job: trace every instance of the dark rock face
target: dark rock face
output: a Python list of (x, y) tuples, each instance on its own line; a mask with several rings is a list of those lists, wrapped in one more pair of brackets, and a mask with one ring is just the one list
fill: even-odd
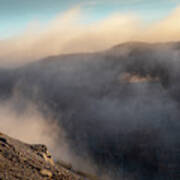
[[(180, 99), (180, 70), (180, 54), (179, 43), (156, 44), (136, 43), (128, 43), (113, 48), (107, 51), (91, 54), (79, 54), (50, 57), (44, 60), (21, 67), (17, 69), (3, 70), (0, 80), (0, 96), (3, 101), (13, 97), (13, 90), (16, 89), (21, 97), (17, 104), (24, 103), (30, 101), (37, 104), (40, 112), (46, 116), (50, 113), (53, 117), (65, 131), (69, 142), (73, 151), (83, 157), (88, 156), (93, 159), (100, 168), (100, 173), (107, 172), (113, 176), (113, 180), (122, 178), (126, 179), (151, 180), (176, 180), (180, 179), (179, 175), (180, 163), (179, 155), (180, 151), (180, 113), (179, 109)], [(148, 80), (141, 83), (130, 83), (125, 81), (121, 81), (122, 77), (127, 73), (133, 76), (137, 76)], [(154, 79), (159, 81), (149, 82), (148, 79)]]
[[(53, 161), (48, 161), (48, 157), (47, 159), (43, 158), (47, 155), (48, 156), (47, 152), (47, 148), (43, 145), (31, 145), (23, 143), (17, 140), (11, 138), (1, 133), (0, 136), (0, 179), (5, 180), (13, 180), (17, 179), (28, 180), (39, 180), (43, 179), (43, 180), (47, 179), (60, 180), (79, 180), (83, 179), (79, 176), (60, 166), (50, 163)], [(44, 154), (44, 156), (41, 155)]]

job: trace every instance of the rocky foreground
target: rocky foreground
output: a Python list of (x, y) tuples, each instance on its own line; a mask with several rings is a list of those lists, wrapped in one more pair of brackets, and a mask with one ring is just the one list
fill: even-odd
[(82, 180), (97, 179), (94, 177), (90, 177), (90, 176), (80, 172), (76, 172), (69, 166), (63, 163), (61, 165), (61, 162), (55, 163), (53, 161), (50, 154), (49, 154), (45, 145), (32, 145), (24, 143), (21, 142), (15, 139), (11, 138), (4, 134), (0, 133), (0, 180), (12, 180), (16, 179), (21, 180), (39, 180), (43, 179), (44, 180), (48, 179), (57, 180)]

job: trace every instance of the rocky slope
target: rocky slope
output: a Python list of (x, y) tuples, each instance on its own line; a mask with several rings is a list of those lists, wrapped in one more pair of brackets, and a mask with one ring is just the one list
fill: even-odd
[(11, 138), (4, 134), (0, 133), (0, 179), (3, 180), (12, 180), (16, 179), (27, 180), (39, 180), (43, 179), (43, 180), (47, 179), (60, 180), (78, 180), (93, 179), (91, 178), (86, 177), (86, 174), (81, 173), (77, 174), (70, 168), (61, 163), (55, 164), (51, 158), (51, 155), (49, 154), (45, 145), (31, 145), (24, 143), (21, 142), (15, 139)]

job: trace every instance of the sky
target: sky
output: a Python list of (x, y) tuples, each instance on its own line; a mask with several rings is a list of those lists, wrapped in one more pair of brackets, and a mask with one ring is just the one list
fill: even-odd
[(57, 16), (62, 14), (71, 8), (80, 7), (84, 18), (80, 21), (83, 23), (88, 24), (100, 21), (116, 13), (131, 14), (135, 14), (142, 18), (146, 23), (153, 23), (162, 19), (175, 9), (180, 4), (180, 0), (0, 0), (0, 39), (5, 39), (20, 34), (26, 30), (31, 23), (41, 22), (39, 23), (46, 25)]

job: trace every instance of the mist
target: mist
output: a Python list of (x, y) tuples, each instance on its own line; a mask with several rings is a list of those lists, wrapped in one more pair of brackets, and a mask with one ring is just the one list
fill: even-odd
[(41, 104), (41, 108), (42, 106), (46, 109), (46, 113), (43, 113), (34, 101), (25, 98), (16, 86), (12, 91), (12, 95), (6, 99), (2, 98), (0, 102), (0, 118), (3, 125), (0, 127), (0, 131), (12, 137), (22, 141), (26, 143), (33, 144), (43, 144), (47, 146), (49, 152), (53, 155), (53, 159), (55, 162), (59, 160), (65, 163), (70, 163), (74, 170), (84, 170), (89, 173), (96, 173), (96, 166), (93, 162), (91, 158), (87, 158), (86, 160), (80, 156), (76, 154), (71, 150), (68, 139), (66, 138), (66, 134), (64, 130), (59, 125), (57, 119), (53, 118), (52, 113), (46, 106), (46, 104)]
[(54, 155), (56, 159), (62, 159), (73, 164), (74, 167), (85, 170), (87, 172), (92, 172), (100, 176), (107, 175), (113, 180), (122, 178), (131, 179), (156, 179), (168, 179), (170, 176), (176, 179), (176, 175), (168, 166), (179, 167), (179, 161), (177, 157), (179, 146), (180, 128), (179, 115), (179, 79), (180, 75), (178, 70), (180, 65), (179, 60), (179, 43), (152, 43), (132, 42), (118, 45), (106, 50), (94, 53), (83, 53), (53, 56), (18, 67), (4, 68), (0, 70), (0, 100), (2, 126), (0, 130), (8, 134), (30, 143), (42, 143), (46, 144)]

